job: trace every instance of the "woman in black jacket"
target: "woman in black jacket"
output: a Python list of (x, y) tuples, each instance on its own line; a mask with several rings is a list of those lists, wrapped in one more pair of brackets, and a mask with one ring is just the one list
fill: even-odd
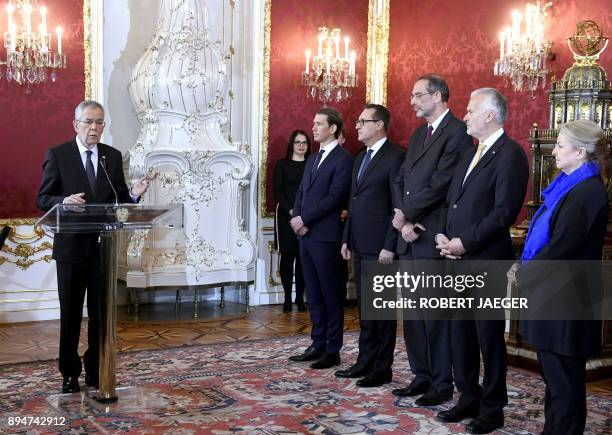
[(311, 144), (308, 135), (302, 130), (294, 130), (291, 135), (288, 143), (286, 157), (276, 162), (273, 179), (273, 188), (275, 197), (278, 203), (276, 213), (276, 225), (278, 249), (280, 253), (280, 271), (281, 279), (284, 290), (284, 299), (283, 312), (292, 312), (291, 298), (295, 263), (296, 304), (299, 312), (306, 312), (304, 301), (304, 281), (300, 262), (298, 242), (296, 235), (291, 228), (289, 222), (292, 217), (293, 206), (298, 188), (304, 172), (306, 160), (311, 152)]
[(542, 193), (543, 203), (532, 219), (520, 265), (514, 265), (509, 276), (514, 270), (517, 286), (526, 294), (529, 307), (526, 320), (519, 323), (519, 332), (537, 351), (540, 368), (546, 385), (544, 434), (583, 434), (586, 421), (586, 359), (597, 354), (601, 340), (601, 314), (596, 307), (603, 293), (600, 265), (607, 224), (608, 208), (607, 194), (601, 178), (598, 158), (605, 143), (603, 132), (593, 121), (577, 120), (561, 126), (557, 143), (552, 153), (560, 173)]

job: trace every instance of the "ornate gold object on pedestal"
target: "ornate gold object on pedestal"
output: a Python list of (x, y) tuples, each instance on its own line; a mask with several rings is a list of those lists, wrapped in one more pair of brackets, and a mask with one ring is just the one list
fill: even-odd
[(549, 129), (539, 129), (536, 123), (530, 133), (532, 164), (531, 170), (532, 188), (528, 205), (528, 215), (530, 219), (541, 204), (541, 192), (556, 175), (555, 160), (551, 153), (557, 140), (558, 130), (561, 124), (578, 119), (589, 119), (599, 124), (604, 130), (607, 140), (606, 158), (610, 160), (612, 153), (612, 82), (608, 80), (606, 71), (596, 62), (608, 44), (608, 38), (604, 37), (598, 25), (592, 21), (582, 21), (577, 24), (577, 29), (572, 37), (567, 38), (569, 48), (574, 54), (575, 63), (565, 72), (562, 80), (553, 81), (549, 99)]
[[(552, 83), (549, 99), (549, 129), (539, 129), (536, 123), (530, 133), (531, 151), (531, 186), (530, 199), (527, 204), (528, 219), (519, 225), (513, 239), (516, 251), (522, 251), (527, 229), (531, 218), (542, 203), (541, 193), (558, 174), (552, 152), (556, 142), (561, 124), (578, 119), (589, 119), (599, 124), (604, 130), (606, 138), (606, 168), (602, 168), (602, 175), (607, 185), (610, 198), (612, 198), (612, 164), (612, 82), (608, 80), (606, 71), (597, 62), (608, 43), (608, 38), (603, 36), (600, 27), (593, 21), (582, 21), (577, 24), (577, 29), (573, 36), (567, 38), (569, 48), (573, 52), (575, 62), (564, 74), (563, 79)], [(602, 351), (599, 357), (588, 361), (587, 366), (588, 379), (592, 380), (609, 376), (612, 371), (612, 321), (604, 321), (602, 335)], [(527, 344), (523, 342), (517, 334), (519, 322), (515, 319), (511, 319), (508, 343), (509, 364), (537, 369), (536, 355)], [(612, 255), (612, 240), (607, 239), (604, 248), (604, 258), (609, 259)]]

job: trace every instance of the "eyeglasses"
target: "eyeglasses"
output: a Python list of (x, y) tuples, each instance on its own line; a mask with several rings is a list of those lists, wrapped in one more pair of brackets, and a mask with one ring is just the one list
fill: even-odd
[(307, 145), (308, 143), (307, 141), (303, 141), (295, 140), (293, 143), (297, 145)]
[(75, 121), (80, 122), (85, 124), (89, 127), (93, 125), (95, 122), (96, 127), (104, 127), (106, 123), (104, 122), (106, 121), (98, 120), (87, 120), (89, 119), (83, 120), (78, 120), (78, 119)]
[(356, 122), (356, 126), (358, 126), (363, 127), (366, 122), (379, 122), (382, 120), (372, 119), (358, 119)]
[(415, 99), (420, 99), (422, 96), (426, 95), (430, 95), (436, 92), (427, 92), (425, 93), (415, 93), (410, 95), (410, 99), (412, 100)]

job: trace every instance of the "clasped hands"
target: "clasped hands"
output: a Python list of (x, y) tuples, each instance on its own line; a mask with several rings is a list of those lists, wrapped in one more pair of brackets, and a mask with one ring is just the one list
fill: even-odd
[(299, 236), (303, 236), (308, 233), (309, 230), (302, 220), (301, 216), (296, 216), (290, 220), (290, 225), (293, 231)]
[(460, 259), (461, 257), (466, 251), (464, 247), (460, 238), (456, 237), (449, 239), (446, 235), (442, 234), (438, 234), (435, 238), (436, 244), (436, 248), (440, 250), (440, 255), (450, 259)]
[[(382, 264), (391, 264), (395, 257), (395, 253), (386, 249), (382, 249), (379, 254), (378, 262)], [(347, 243), (343, 243), (341, 247), (341, 255), (344, 260), (350, 260), (352, 256), (351, 252), (348, 248)]]
[(393, 227), (401, 233), (402, 239), (408, 243), (413, 242), (418, 239), (420, 235), (416, 230), (425, 231), (426, 229), (422, 224), (418, 223), (413, 223), (406, 221), (404, 213), (401, 209), (395, 208), (394, 210), (395, 214), (392, 223)]

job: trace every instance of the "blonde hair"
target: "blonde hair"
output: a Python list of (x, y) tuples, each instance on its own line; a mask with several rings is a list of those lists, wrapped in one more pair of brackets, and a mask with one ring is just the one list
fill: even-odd
[(572, 145), (575, 149), (584, 148), (587, 156), (587, 160), (597, 161), (603, 155), (604, 151), (605, 137), (602, 129), (595, 122), (584, 119), (580, 119), (563, 124), (560, 128), (559, 135), (563, 135)]

